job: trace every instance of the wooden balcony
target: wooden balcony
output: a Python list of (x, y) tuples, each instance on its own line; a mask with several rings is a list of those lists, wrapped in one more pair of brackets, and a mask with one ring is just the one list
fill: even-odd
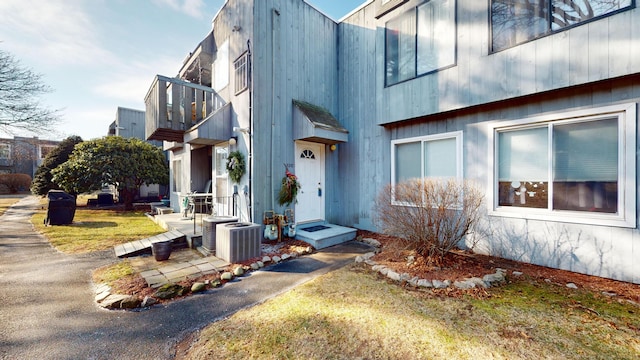
[(187, 131), (183, 136), (184, 142), (197, 145), (214, 145), (228, 141), (232, 134), (232, 124), (231, 120), (232, 116), (232, 108), (231, 103), (228, 103), (200, 122)]
[(171, 79), (157, 74), (145, 98), (146, 111), (145, 116), (145, 135), (148, 140), (183, 142), (184, 133), (214, 113), (224, 105), (224, 101), (209, 87), (187, 82), (176, 78)]

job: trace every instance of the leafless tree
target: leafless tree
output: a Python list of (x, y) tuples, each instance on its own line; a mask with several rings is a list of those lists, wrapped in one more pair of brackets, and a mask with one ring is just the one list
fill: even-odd
[(459, 245), (466, 235), (471, 233), (480, 216), (480, 208), (484, 198), (482, 192), (470, 182), (454, 180), (412, 179), (392, 186), (388, 185), (380, 192), (375, 204), (374, 219), (376, 225), (385, 233), (406, 239), (413, 245), (418, 253), (432, 260), (441, 261), (446, 253)]
[(40, 103), (39, 97), (52, 90), (42, 82), (40, 75), (23, 66), (8, 52), (0, 49), (0, 131), (13, 135), (18, 130), (38, 134), (53, 131), (55, 125), (59, 120), (58, 111), (47, 108)]

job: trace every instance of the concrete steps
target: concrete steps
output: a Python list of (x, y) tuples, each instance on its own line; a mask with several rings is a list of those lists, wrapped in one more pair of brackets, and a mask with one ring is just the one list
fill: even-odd
[(315, 222), (311, 223), (297, 224), (295, 239), (307, 242), (316, 249), (321, 249), (353, 240), (355, 239), (357, 230), (352, 228), (345, 227), (324, 222)]
[(172, 241), (172, 249), (179, 249), (188, 247), (186, 236), (181, 232), (173, 230), (155, 236), (122, 244), (114, 246), (115, 255), (119, 258), (137, 256), (152, 253), (152, 244), (157, 242)]

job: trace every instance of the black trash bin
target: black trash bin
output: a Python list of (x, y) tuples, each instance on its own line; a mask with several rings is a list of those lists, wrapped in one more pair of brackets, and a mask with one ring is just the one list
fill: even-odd
[(50, 190), (47, 195), (48, 199), (49, 199), (47, 215), (44, 222), (49, 225), (61, 225), (72, 224), (76, 209), (76, 201), (75, 197), (60, 190)]
[(114, 198), (113, 194), (109, 193), (99, 193), (97, 196), (97, 205), (100, 206), (110, 206), (114, 205)]

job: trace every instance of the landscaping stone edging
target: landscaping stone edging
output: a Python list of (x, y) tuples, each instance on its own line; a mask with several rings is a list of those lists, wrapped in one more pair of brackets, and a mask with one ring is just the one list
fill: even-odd
[[(231, 271), (217, 272), (207, 275), (219, 275), (219, 279), (209, 280), (194, 283), (190, 289), (184, 288), (170, 287), (175, 284), (170, 283), (165, 286), (160, 287), (153, 296), (147, 296), (142, 300), (134, 295), (112, 293), (112, 288), (107, 284), (97, 284), (95, 287), (95, 302), (101, 307), (107, 309), (127, 309), (146, 308), (158, 303), (158, 299), (169, 299), (189, 292), (194, 293), (202, 292), (210, 288), (216, 288), (223, 285), (222, 281), (227, 282), (231, 281), (235, 278), (244, 276), (246, 273), (260, 269), (270, 264), (275, 264), (304, 255), (310, 254), (314, 251), (313, 247), (309, 246), (292, 252), (271, 256), (263, 256), (261, 260), (252, 263), (248, 265), (238, 265), (231, 268)], [(159, 291), (168, 292), (159, 295)], [(172, 290), (176, 294), (171, 294)]]
[[(377, 240), (369, 238), (363, 238), (357, 240), (375, 247), (376, 251), (357, 256), (355, 260), (356, 263), (364, 263), (370, 266), (373, 270), (390, 279), (397, 282), (406, 282), (415, 287), (443, 289), (450, 287), (454, 287), (460, 289), (470, 289), (478, 287), (487, 288), (505, 282), (507, 272), (505, 269), (497, 268), (495, 273), (484, 275), (482, 278), (474, 277), (456, 281), (432, 279), (421, 279), (418, 277), (412, 277), (406, 273), (399, 273), (378, 263), (371, 259), (382, 245)], [(516, 272), (513, 272), (513, 275), (517, 276)]]
[[(445, 289), (443, 288), (454, 287), (460, 289), (470, 289), (478, 287), (487, 288), (506, 282), (507, 269), (496, 268), (496, 273), (484, 275), (482, 278), (476, 277), (469, 278), (452, 282), (449, 280), (435, 280), (421, 279), (417, 277), (412, 277), (407, 273), (400, 274), (391, 269), (377, 263), (371, 259), (380, 249), (381, 245), (379, 241), (371, 238), (358, 238), (357, 240), (373, 246), (377, 250), (356, 257), (355, 263), (364, 263), (371, 266), (372, 270), (378, 272), (392, 280), (399, 282), (406, 282), (415, 287)], [(566, 283), (565, 286), (571, 289), (578, 289), (577, 285), (573, 283)], [(517, 277), (522, 276), (524, 272), (516, 271), (512, 271), (511, 275)], [(609, 294), (603, 291), (603, 295), (614, 296), (617, 294)], [(545, 281), (551, 283), (551, 279), (545, 279)]]

